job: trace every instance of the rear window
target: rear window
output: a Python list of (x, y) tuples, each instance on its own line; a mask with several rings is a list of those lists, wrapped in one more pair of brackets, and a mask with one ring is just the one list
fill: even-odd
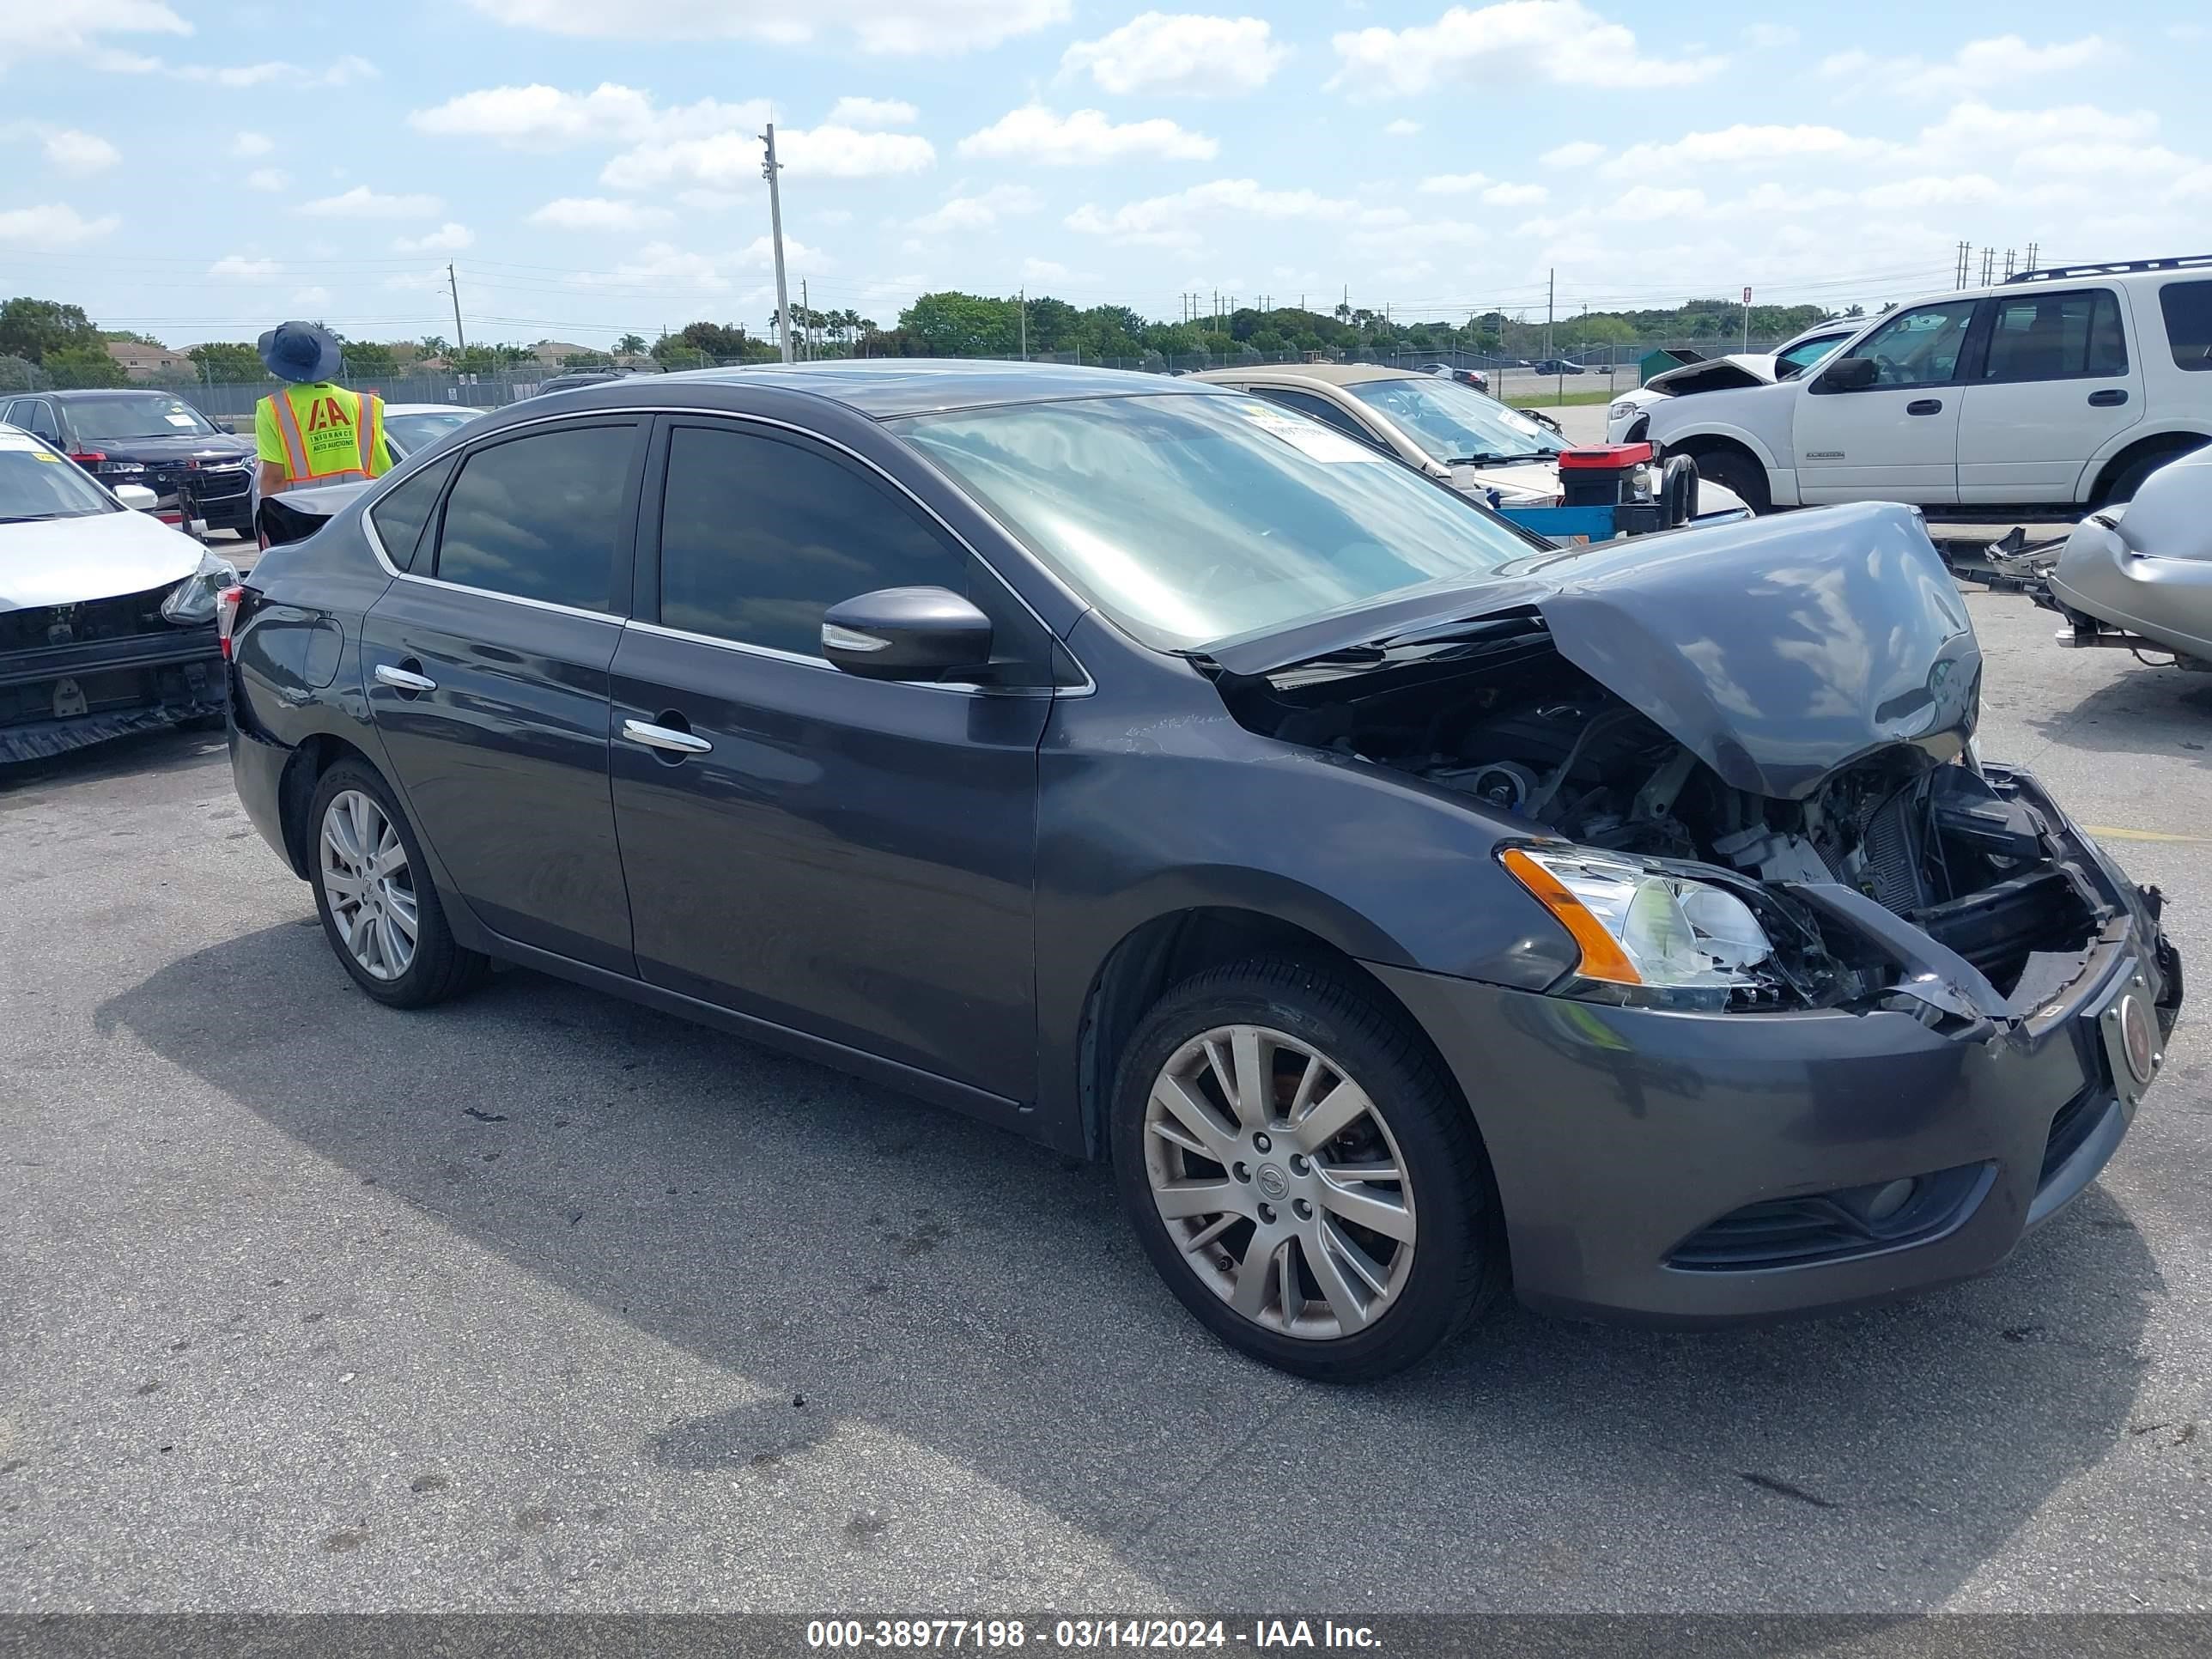
[(369, 516), (392, 565), (401, 570), (410, 570), (421, 535), (454, 463), (451, 457), (426, 466), (398, 485), (369, 509)]
[(2185, 371), (2212, 371), (2212, 280), (2169, 283), (2160, 290), (2160, 300), (2169, 343), (2176, 365)]
[(1982, 378), (1987, 381), (2026, 381), (2116, 376), (2128, 372), (2127, 355), (2115, 296), (2109, 289), (2074, 292), (2025, 294), (1997, 301)]

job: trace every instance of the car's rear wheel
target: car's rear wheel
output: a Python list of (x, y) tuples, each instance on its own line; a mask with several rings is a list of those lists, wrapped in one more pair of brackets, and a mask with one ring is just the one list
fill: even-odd
[(1752, 457), (1729, 449), (1700, 453), (1694, 457), (1698, 476), (1735, 493), (1756, 514), (1763, 514), (1772, 510), (1770, 487), (1765, 470)]
[(347, 760), (331, 768), (319, 781), (311, 810), (313, 835), (311, 881), (325, 932), (341, 963), (365, 993), (390, 1006), (412, 1008), (442, 1001), (479, 981), (489, 965), (485, 958), (460, 946), (452, 934), (414, 835), (384, 780), (366, 764)]
[(1329, 969), (1272, 958), (1203, 972), (1170, 990), (1146, 1018), (1124, 1053), (1114, 1100), (1113, 1152), (1124, 1203), (1155, 1266), (1188, 1309), (1230, 1345), (1279, 1368), (1326, 1381), (1369, 1381), (1412, 1364), (1453, 1334), (1495, 1295), (1504, 1277), (1504, 1250), (1490, 1174), (1469, 1113), (1410, 1020), (1368, 989)]

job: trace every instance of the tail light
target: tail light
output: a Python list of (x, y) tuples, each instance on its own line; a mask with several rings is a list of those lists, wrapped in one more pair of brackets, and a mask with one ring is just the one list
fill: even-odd
[(221, 653), (226, 660), (231, 660), (233, 654), (233, 633), (245, 595), (243, 585), (234, 584), (223, 589), (217, 594), (216, 603), (216, 620)]
[(69, 458), (81, 465), (90, 468), (106, 461), (107, 458), (104, 452), (94, 451), (71, 452)]

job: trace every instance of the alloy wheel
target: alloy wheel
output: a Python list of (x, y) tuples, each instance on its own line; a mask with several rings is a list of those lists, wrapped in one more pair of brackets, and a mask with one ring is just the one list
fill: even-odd
[(1379, 1107), (1339, 1065), (1316, 1048), (1269, 1028), (1239, 1024), (1210, 1030), (1178, 1048), (1153, 1081), (1144, 1115), (1145, 1162), (1152, 1194), (1168, 1231), (1195, 1275), (1242, 1316), (1267, 1329), (1317, 1341), (1349, 1336), (1370, 1327), (1392, 1306), (1410, 1273), (1416, 1237), (1413, 1193), (1403, 1158)]
[(348, 788), (333, 796), (325, 811), (319, 834), (320, 879), (331, 915), (345, 948), (364, 973), (386, 982), (404, 975), (415, 958), (418, 923), (417, 905), (405, 848), (396, 828), (378, 803), (365, 792)]

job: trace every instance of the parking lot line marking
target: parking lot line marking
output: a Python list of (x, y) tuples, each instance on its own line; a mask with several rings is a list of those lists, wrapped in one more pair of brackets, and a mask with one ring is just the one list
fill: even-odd
[(2112, 826), (2086, 825), (2089, 834), (2100, 839), (2116, 839), (2144, 842), (2191, 843), (2205, 842), (2212, 837)]

